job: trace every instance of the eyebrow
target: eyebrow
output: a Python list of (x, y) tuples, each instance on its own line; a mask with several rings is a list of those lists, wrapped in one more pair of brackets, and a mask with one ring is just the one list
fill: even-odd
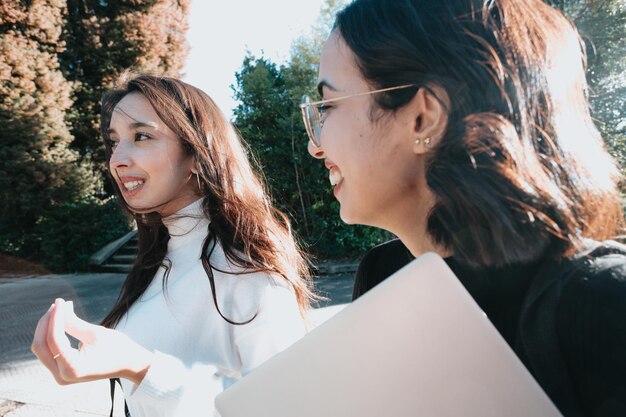
[[(145, 127), (153, 128), (154, 129), (158, 129), (158, 124), (157, 124), (153, 122), (142, 122), (138, 121), (130, 124), (129, 126), (131, 129), (135, 129)], [(106, 130), (109, 133), (116, 133), (115, 129), (111, 128), (110, 128)]]
[(317, 89), (320, 96), (321, 97), (323, 97), (323, 88), (325, 87), (331, 90), (332, 91), (339, 91), (328, 82), (324, 80), (321, 80), (317, 85)]

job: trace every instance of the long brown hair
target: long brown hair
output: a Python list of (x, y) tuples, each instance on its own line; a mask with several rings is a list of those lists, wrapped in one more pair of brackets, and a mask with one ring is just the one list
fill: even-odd
[[(286, 216), (273, 207), (262, 181), (252, 167), (242, 140), (212, 99), (202, 91), (177, 79), (146, 75), (132, 76), (127, 72), (116, 88), (106, 93), (102, 99), (101, 132), (104, 139), (108, 164), (112, 154), (108, 131), (113, 111), (122, 98), (131, 93), (139, 93), (148, 100), (162, 121), (178, 136), (185, 153), (195, 158), (200, 184), (199, 196), (205, 196), (202, 207), (210, 222), (203, 248), (203, 265), (211, 284), (213, 300), (218, 312), (222, 314), (217, 303), (210, 256), (216, 242), (220, 243), (228, 259), (243, 268), (243, 273), (263, 271), (283, 280), (294, 291), (303, 316), (314, 298), (307, 261), (295, 240)], [(112, 181), (116, 195), (127, 213), (136, 219), (138, 234), (138, 254), (115, 305), (102, 322), (103, 326), (114, 327), (146, 289), (161, 266), (169, 269), (165, 258), (169, 236), (168, 231), (157, 214), (142, 215), (133, 212), (124, 202), (116, 182)], [(222, 315), (229, 323), (236, 324)]]
[(459, 261), (475, 266), (497, 266), (549, 257), (567, 256), (580, 248), (586, 238), (601, 240), (613, 238), (621, 232), (623, 215), (617, 184), (620, 179), (616, 164), (606, 151), (602, 139), (591, 118), (587, 101), (584, 47), (574, 27), (563, 15), (540, 0), (356, 0), (338, 14), (335, 26), (356, 57), (361, 73), (376, 89), (413, 83), (416, 87), (373, 96), (373, 114), (390, 114), (409, 102), (418, 89), (435, 85), (445, 89), (450, 100), (447, 131), (438, 139), (428, 156), (425, 178), (437, 201), (428, 218), (428, 232), (435, 242), (451, 250)]

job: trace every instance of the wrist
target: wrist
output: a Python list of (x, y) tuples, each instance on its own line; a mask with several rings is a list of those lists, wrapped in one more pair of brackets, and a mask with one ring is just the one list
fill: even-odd
[(154, 353), (146, 349), (141, 348), (143, 349), (134, 356), (131, 365), (125, 370), (125, 374), (123, 377), (129, 380), (137, 385), (142, 382), (150, 367), (153, 361), (154, 357)]

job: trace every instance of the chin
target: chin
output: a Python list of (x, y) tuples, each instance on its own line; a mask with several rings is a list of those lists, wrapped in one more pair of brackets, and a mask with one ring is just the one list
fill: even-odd
[(339, 214), (341, 219), (345, 224), (354, 225), (361, 225), (383, 229), (388, 230), (382, 225), (381, 221), (380, 216), (376, 215), (379, 213), (366, 212), (362, 211), (357, 212), (351, 211), (345, 206), (341, 204)]
[(355, 224), (364, 224), (358, 220), (358, 216), (355, 216), (355, 213), (350, 213), (350, 211), (346, 209), (344, 205), (341, 205), (340, 208), (339, 215), (342, 221), (346, 224), (354, 225)]

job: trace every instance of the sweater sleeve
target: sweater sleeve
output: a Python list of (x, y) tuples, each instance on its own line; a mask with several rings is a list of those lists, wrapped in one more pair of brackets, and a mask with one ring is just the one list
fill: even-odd
[[(256, 314), (255, 318), (248, 324), (232, 325), (221, 319), (218, 323), (225, 328), (224, 332), (230, 340), (223, 343), (230, 347), (225, 350), (234, 355), (232, 371), (242, 376), (246, 375), (278, 352), (286, 348), (304, 335), (305, 328), (294, 293), (289, 289), (275, 284), (266, 275), (256, 274), (248, 279), (231, 280), (233, 286), (229, 288), (229, 296), (219, 297), (226, 306), (223, 311), (228, 318), (238, 322), (247, 320)], [(187, 364), (175, 357), (155, 350), (155, 357), (143, 380), (137, 385), (131, 387), (128, 405), (132, 416), (163, 416), (174, 417), (183, 416), (211, 416), (215, 414), (214, 402), (216, 395), (223, 391), (223, 369), (208, 363)]]
[(586, 415), (597, 417), (626, 416), (626, 264), (623, 256), (613, 255), (597, 260), (581, 273), (577, 273), (568, 283), (563, 292), (558, 317), (558, 331), (565, 357), (571, 371), (573, 380)]
[(141, 383), (133, 387), (131, 394), (132, 402), (128, 402), (131, 415), (148, 416), (166, 416), (171, 417), (186, 416), (213, 416), (215, 412), (214, 405), (214, 397), (222, 391), (222, 385), (215, 366), (206, 364), (200, 364), (188, 367), (179, 359), (155, 350), (154, 360)]

